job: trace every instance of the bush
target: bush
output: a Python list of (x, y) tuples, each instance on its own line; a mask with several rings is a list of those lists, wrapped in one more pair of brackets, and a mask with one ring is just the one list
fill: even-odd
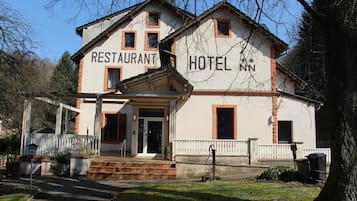
[(20, 143), (19, 137), (16, 135), (8, 135), (3, 138), (0, 138), (0, 155), (13, 154), (17, 154), (19, 153)]
[(53, 160), (59, 163), (64, 164), (68, 164), (70, 163), (71, 153), (69, 151), (65, 151), (63, 152), (58, 152), (54, 155), (56, 156), (54, 156), (50, 159)]
[(300, 181), (297, 171), (294, 170), (288, 167), (278, 166), (276, 167), (270, 168), (270, 169), (263, 172), (258, 178), (258, 179), (262, 179), (276, 181), (282, 181), (286, 182), (293, 181)]

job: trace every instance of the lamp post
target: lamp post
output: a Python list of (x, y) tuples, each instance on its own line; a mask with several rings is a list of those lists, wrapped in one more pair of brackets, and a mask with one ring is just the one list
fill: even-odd
[(31, 158), (30, 171), (30, 192), (31, 194), (32, 186), (32, 182), (33, 166), (33, 157), (36, 153), (37, 149), (38, 146), (36, 144), (32, 143), (32, 144), (27, 145), (28, 150), (28, 154), (29, 154)]

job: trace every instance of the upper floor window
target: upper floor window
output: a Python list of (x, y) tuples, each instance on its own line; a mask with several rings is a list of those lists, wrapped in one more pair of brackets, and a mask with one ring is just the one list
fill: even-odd
[(125, 31), (124, 33), (123, 31), (122, 42), (122, 49), (135, 49), (136, 45), (136, 32), (134, 31)]
[(226, 37), (230, 37), (231, 27), (230, 22), (229, 20), (221, 19), (216, 19), (215, 22), (215, 37), (220, 37), (224, 38)]
[(114, 67), (107, 66), (105, 69), (105, 80), (104, 90), (106, 91), (115, 90), (118, 83), (120, 82), (121, 78), (121, 69), (120, 67), (112, 66)]
[(147, 27), (159, 27), (160, 25), (160, 13), (156, 12), (148, 12), (147, 14), (146, 23)]
[(159, 34), (158, 32), (146, 32), (145, 43), (145, 50), (157, 50), (158, 46)]

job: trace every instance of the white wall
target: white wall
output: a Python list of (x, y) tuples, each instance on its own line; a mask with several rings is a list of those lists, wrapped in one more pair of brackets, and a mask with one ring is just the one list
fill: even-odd
[(212, 105), (237, 105), (237, 140), (246, 140), (253, 137), (259, 138), (259, 143), (272, 143), (272, 127), (269, 121), (271, 114), (271, 108), (272, 106), (271, 97), (248, 97), (226, 96), (197, 96), (193, 95), (187, 102), (178, 102), (176, 125), (176, 139), (212, 139), (212, 130), (213, 126), (212, 113)]
[[(145, 72), (145, 67), (160, 67), (159, 51), (148, 51), (144, 49), (145, 37), (145, 31), (152, 31), (159, 32), (160, 40), (183, 25), (182, 24), (177, 16), (165, 7), (158, 5), (151, 4), (145, 8), (139, 13), (129, 22), (125, 23), (107, 38), (104, 39), (90, 50), (84, 57), (82, 83), (82, 92), (93, 93), (104, 93), (104, 86), (105, 66), (120, 66), (122, 69), (122, 79), (129, 78)], [(136, 50), (122, 50), (122, 39), (123, 31), (136, 31)], [(147, 11), (151, 11), (160, 12), (160, 28), (147, 28), (145, 22), (147, 14)], [(150, 56), (150, 63), (138, 62), (139, 54)], [(125, 62), (125, 56), (127, 59), (129, 54), (136, 54), (137, 58), (133, 60), (130, 56), (129, 62)], [(95, 35), (99, 29), (102, 31), (98, 26), (98, 30), (93, 27), (92, 31)], [(123, 57), (122, 62), (118, 62), (120, 53)], [(103, 56), (100, 60), (98, 56), (101, 51)], [(90, 35), (89, 30), (88, 29), (86, 34)]]
[(304, 148), (316, 148), (316, 137), (315, 130), (316, 132), (315, 121), (315, 109), (314, 104), (304, 101), (286, 97), (281, 95), (278, 99), (278, 120), (292, 121), (292, 140), (295, 142), (304, 142)]
[[(223, 11), (218, 11), (209, 18), (201, 22), (198, 28), (194, 27), (186, 32), (186, 36), (178, 37), (176, 41), (177, 70), (197, 89), (241, 90), (271, 90), (271, 77), (270, 46), (272, 44), (258, 33), (254, 31), (243, 54), (240, 53), (246, 44), (249, 33), (249, 28), (240, 20), (236, 16)], [(230, 38), (215, 38), (214, 19), (230, 19), (232, 32)], [(193, 58), (197, 58), (197, 62), (199, 57), (204, 55), (206, 63), (205, 70), (194, 69), (195, 65), (192, 64)], [(255, 67), (255, 71), (245, 71), (240, 69), (240, 64), (244, 65), (249, 64)], [(226, 63), (224, 64), (217, 64), (216, 57), (223, 57), (218, 59), (218, 63)], [(201, 69), (204, 67), (202, 58)], [(207, 57), (214, 57), (212, 61)], [(242, 61), (245, 57), (246, 62)]]

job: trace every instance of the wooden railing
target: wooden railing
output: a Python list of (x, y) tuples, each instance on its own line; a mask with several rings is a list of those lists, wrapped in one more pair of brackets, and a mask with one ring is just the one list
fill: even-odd
[(68, 151), (76, 155), (99, 155), (99, 139), (97, 136), (89, 135), (62, 134), (35, 133), (32, 133), (27, 135), (26, 134), (24, 145), (22, 148), (23, 150), (23, 155), (28, 155), (27, 145), (34, 143), (38, 146), (37, 151), (35, 155), (40, 156), (53, 156), (57, 153)]
[[(173, 140), (173, 147), (174, 155), (209, 155), (209, 148), (212, 144), (216, 150), (217, 155), (233, 156), (244, 155), (249, 155), (249, 153), (256, 153), (256, 156), (252, 157), (258, 160), (293, 160), (293, 153), (291, 148), (291, 144), (273, 144), (257, 145), (253, 147), (249, 147), (249, 141), (225, 140)], [(302, 153), (306, 156), (312, 153), (322, 153), (326, 154), (326, 162), (329, 164), (331, 161), (331, 152), (329, 148), (315, 148), (311, 149), (304, 149)]]
[(293, 155), (291, 149), (291, 145), (289, 144), (270, 144), (268, 145), (259, 145), (257, 146), (258, 160), (293, 160)]
[(208, 155), (209, 153), (209, 149), (210, 145), (213, 145), (216, 150), (216, 154), (219, 155), (248, 155), (248, 142), (246, 141), (228, 140), (174, 140), (174, 154), (177, 155)]

